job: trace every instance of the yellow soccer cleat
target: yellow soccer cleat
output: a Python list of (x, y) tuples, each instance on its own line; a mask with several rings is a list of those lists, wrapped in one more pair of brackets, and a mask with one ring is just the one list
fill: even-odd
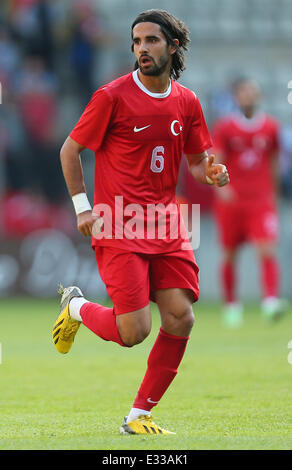
[(61, 285), (57, 293), (62, 294), (61, 301), (60, 313), (54, 325), (53, 330), (53, 341), (57, 349), (60, 353), (64, 354), (68, 353), (71, 348), (74, 341), (75, 336), (80, 326), (81, 322), (75, 320), (70, 316), (69, 311), (69, 304), (70, 300), (74, 297), (84, 297), (81, 291), (77, 286), (72, 286), (65, 288)]
[(129, 434), (142, 435), (140, 434), (149, 435), (169, 435), (177, 433), (166, 430), (155, 424), (152, 420), (152, 414), (148, 415), (141, 415), (136, 419), (128, 423), (127, 422), (127, 417), (124, 418), (124, 421), (120, 429), (120, 434)]

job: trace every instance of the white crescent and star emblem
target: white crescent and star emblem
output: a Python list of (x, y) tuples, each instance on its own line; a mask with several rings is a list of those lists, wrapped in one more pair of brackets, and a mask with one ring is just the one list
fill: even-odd
[(170, 127), (171, 131), (173, 135), (178, 136), (182, 130), (182, 126), (181, 126), (179, 121), (177, 120), (173, 120)]

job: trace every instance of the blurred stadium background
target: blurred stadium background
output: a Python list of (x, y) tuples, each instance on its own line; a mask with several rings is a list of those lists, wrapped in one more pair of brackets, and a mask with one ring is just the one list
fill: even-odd
[[(248, 75), (259, 82), (265, 97), (263, 109), (278, 118), (282, 125), (281, 144), (281, 166), (282, 184), (279, 202), (281, 218), (281, 238), (279, 252), (283, 273), (283, 295), (291, 299), (292, 259), (292, 100), (288, 97), (292, 90), (291, 48), (292, 44), (292, 0), (179, 0), (1, 0), (0, 11), (0, 78), (2, 94), (0, 113), (0, 295), (4, 297), (22, 294), (42, 297), (55, 296), (58, 282), (65, 284), (77, 283), (90, 297), (106, 297), (105, 289), (99, 277), (89, 242), (76, 232), (74, 216), (61, 173), (59, 161), (59, 149), (90, 98), (92, 92), (104, 83), (131, 70), (134, 63), (130, 50), (130, 27), (137, 14), (149, 8), (165, 8), (186, 22), (190, 29), (192, 41), (187, 61), (187, 68), (180, 81), (199, 95), (209, 127), (219, 115), (231, 111), (233, 105), (230, 90), (231, 81), (239, 75)], [(201, 242), (196, 254), (201, 271), (201, 300), (220, 300), (220, 294), (217, 269), (220, 255), (212, 215), (212, 188), (196, 187), (196, 202), (201, 203)], [(245, 248), (240, 259), (240, 294), (243, 299), (252, 300), (259, 299), (258, 268), (251, 249)], [(93, 192), (92, 172), (94, 163), (93, 153), (85, 151), (82, 157), (90, 200)]]

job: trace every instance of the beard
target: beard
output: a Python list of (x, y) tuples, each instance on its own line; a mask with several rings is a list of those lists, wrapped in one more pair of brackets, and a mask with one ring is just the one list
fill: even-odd
[(169, 55), (167, 51), (163, 56), (160, 57), (157, 63), (155, 61), (152, 57), (148, 57), (152, 60), (153, 64), (151, 67), (146, 67), (144, 68), (142, 64), (137, 63), (139, 69), (143, 75), (150, 76), (159, 76), (163, 74), (169, 65), (170, 59), (170, 53)]

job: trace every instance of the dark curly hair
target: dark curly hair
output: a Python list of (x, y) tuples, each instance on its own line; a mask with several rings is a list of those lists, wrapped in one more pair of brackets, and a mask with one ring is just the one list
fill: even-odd
[[(172, 64), (170, 73), (170, 77), (176, 80), (178, 79), (185, 68), (185, 58), (184, 51), (187, 51), (190, 40), (188, 27), (180, 20), (164, 10), (156, 9), (151, 9), (144, 12), (140, 13), (134, 21), (131, 28), (132, 34), (132, 40), (133, 38), (133, 29), (138, 23), (147, 22), (155, 23), (159, 25), (166, 39), (168, 45), (176, 46), (176, 51), (172, 56)], [(137, 60), (135, 64), (135, 70), (139, 67)], [(178, 39), (179, 43), (178, 45), (172, 40)], [(134, 48), (133, 43), (131, 49), (133, 53)]]

